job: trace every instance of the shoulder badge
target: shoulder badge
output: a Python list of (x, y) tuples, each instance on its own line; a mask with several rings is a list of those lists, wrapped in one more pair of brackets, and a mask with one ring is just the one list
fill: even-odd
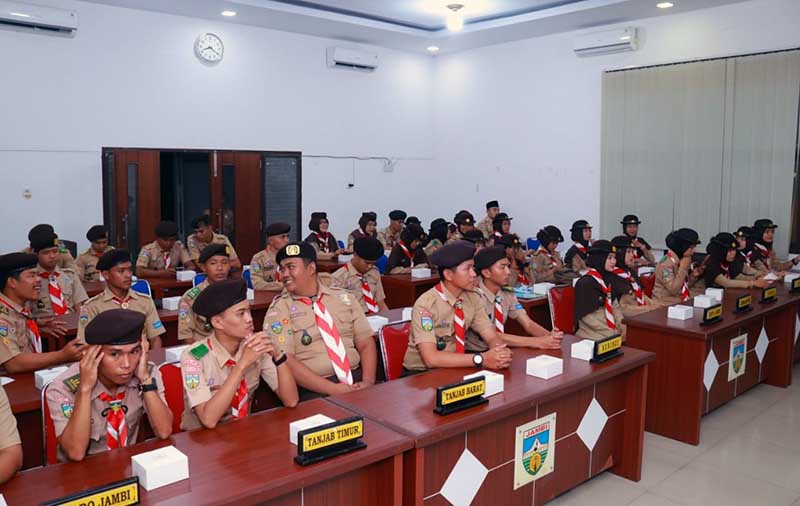
[(196, 359), (200, 359), (206, 355), (209, 351), (208, 347), (203, 343), (201, 343), (190, 350), (191, 355), (193, 355)]
[(80, 374), (76, 374), (72, 376), (63, 380), (64, 385), (73, 393), (76, 393), (78, 388), (80, 384)]
[(661, 263), (665, 262), (668, 258), (667, 254), (666, 256), (665, 254), (659, 261), (659, 263)]
[(194, 287), (187, 292), (186, 291), (186, 296), (191, 299), (195, 299), (200, 293), (201, 292), (200, 288), (196, 287)]
[(5, 306), (0, 306), (0, 314), (3, 314), (8, 315), (9, 313), (9, 311), (7, 307)]

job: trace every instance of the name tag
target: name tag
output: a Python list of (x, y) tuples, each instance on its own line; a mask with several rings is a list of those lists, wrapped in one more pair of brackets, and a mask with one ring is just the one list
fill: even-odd
[(364, 434), (364, 422), (363, 417), (358, 416), (340, 420), (298, 432), (298, 454), (294, 460), (299, 464), (305, 466), (319, 461), (366, 447), (365, 443), (361, 439)]
[(777, 300), (777, 287), (768, 287), (763, 289), (762, 293), (761, 302), (764, 303), (773, 302)]
[(722, 319), (722, 304), (717, 304), (704, 309), (703, 314), (702, 320), (699, 325), (708, 325), (720, 322)]
[(438, 387), (436, 395), (436, 406), (433, 411), (440, 415), (445, 415), (485, 403), (489, 401), (484, 396), (486, 392), (486, 380), (484, 376), (481, 376), (460, 382)]
[(746, 312), (751, 310), (752, 296), (750, 295), (744, 295), (736, 298), (736, 307), (735, 312), (738, 313)]
[(800, 278), (796, 278), (792, 280), (791, 289), (789, 290), (793, 293), (800, 292)]
[(139, 504), (139, 482), (138, 477), (137, 476), (92, 489), (51, 501), (43, 503), (42, 506), (125, 506)]
[(600, 363), (622, 355), (621, 346), (622, 348), (622, 338), (620, 334), (617, 334), (600, 340), (595, 341), (593, 356), (590, 362), (596, 363)]

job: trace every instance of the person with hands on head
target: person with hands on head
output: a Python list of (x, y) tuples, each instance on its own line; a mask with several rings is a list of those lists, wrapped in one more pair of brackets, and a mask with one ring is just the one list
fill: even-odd
[(255, 392), (262, 378), (277, 395), (285, 406), (294, 407), (298, 401), (297, 387), (293, 375), (286, 364), (287, 356), (278, 350), (264, 332), (254, 332), (254, 325), (247, 296), (247, 284), (242, 278), (217, 282), (209, 286), (198, 296), (193, 305), (193, 311), (211, 323), (213, 331), (209, 337), (193, 345), (181, 355), (181, 372), (184, 380), (185, 408), (181, 425), (182, 429), (188, 430), (200, 427), (215, 428), (219, 423), (243, 418), (249, 414)]
[(100, 314), (87, 325), (85, 332), (87, 346), (79, 363), (73, 364), (63, 373), (55, 378), (47, 387), (46, 398), (58, 441), (59, 461), (81, 461), (86, 455), (124, 447), (136, 442), (143, 417), (146, 416), (156, 438), (165, 439), (171, 435), (173, 415), (166, 403), (163, 383), (159, 370), (152, 362), (148, 362), (149, 343), (143, 333), (146, 316), (140, 312), (124, 309), (113, 309)]
[(696, 231), (688, 228), (681, 228), (668, 234), (665, 240), (668, 250), (656, 266), (655, 275), (655, 283), (653, 291), (653, 300), (662, 305), (666, 306), (688, 300), (691, 296), (690, 289), (702, 275), (702, 269), (698, 268), (692, 269), (692, 259), (695, 249), (701, 242)]
[(628, 237), (631, 241), (631, 245), (634, 249), (634, 261), (637, 267), (655, 264), (655, 259), (650, 244), (644, 239), (638, 235), (639, 225), (642, 223), (636, 215), (630, 214), (624, 216), (621, 222), (623, 231), (623, 235)]
[(144, 246), (140, 251), (136, 263), (136, 275), (141, 278), (176, 278), (176, 269), (180, 266), (188, 270), (195, 270), (195, 265), (186, 249), (178, 239), (178, 227), (176, 223), (169, 221), (162, 221), (155, 228), (156, 240)]

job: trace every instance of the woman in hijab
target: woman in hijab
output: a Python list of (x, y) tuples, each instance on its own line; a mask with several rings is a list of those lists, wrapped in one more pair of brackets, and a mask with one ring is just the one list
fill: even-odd
[(619, 299), (622, 294), (613, 290), (612, 281), (614, 276), (613, 271), (616, 266), (616, 250), (610, 242), (605, 240), (598, 240), (589, 249), (586, 262), (587, 266), (587, 273), (579, 279), (575, 286), (575, 298), (574, 315), (578, 328), (574, 335), (587, 339), (598, 340), (618, 334), (624, 334), (624, 328), (622, 324), (622, 313), (619, 303)]
[(320, 260), (330, 260), (346, 252), (339, 247), (336, 238), (329, 231), (329, 223), (326, 212), (312, 212), (310, 221), (308, 225), (311, 232), (304, 241), (314, 247), (317, 252), (317, 258)]
[(427, 266), (428, 260), (422, 246), (428, 238), (421, 226), (416, 224), (412, 224), (405, 227), (400, 235), (400, 239), (393, 247), (387, 262), (386, 271), (390, 274), (399, 274), (410, 273), (413, 267), (422, 266)]
[(744, 263), (736, 261), (738, 254), (738, 244), (734, 235), (724, 232), (718, 234), (711, 239), (707, 248), (708, 258), (704, 275), (705, 282), (707, 287), (720, 288), (765, 288), (771, 283), (762, 277), (756, 279), (741, 272)]
[(490, 238), (495, 241), (502, 238), (503, 234), (504, 235), (510, 234), (511, 220), (514, 219), (510, 217), (505, 213), (499, 213), (492, 219), (492, 226), (493, 232)]
[(564, 242), (563, 236), (558, 228), (552, 225), (549, 225), (540, 230), (536, 236), (540, 243), (539, 247), (534, 253), (532, 260), (536, 282), (569, 283), (578, 276), (566, 267), (557, 249), (559, 243)]
[(373, 237), (377, 238), (377, 214), (374, 212), (363, 212), (362, 215), (358, 221), (358, 228), (349, 233), (347, 247), (348, 251), (353, 251), (353, 243), (357, 237)]
[(760, 271), (772, 271), (781, 276), (800, 262), (800, 257), (796, 257), (791, 260), (779, 260), (773, 248), (774, 235), (774, 231), (778, 226), (769, 219), (757, 219), (753, 226), (754, 247), (753, 252), (753, 263), (755, 268)]
[(613, 291), (620, 294), (619, 302), (623, 317), (634, 316), (661, 307), (644, 293), (641, 281), (637, 273), (638, 269), (636, 250), (629, 236), (622, 235), (613, 238), (611, 243), (616, 250), (616, 265), (612, 272), (613, 276), (611, 282)]
[(636, 215), (631, 214), (625, 216), (621, 222), (623, 230), (623, 234), (629, 237), (635, 250), (634, 256), (637, 266), (651, 265), (655, 265), (655, 258), (652, 252), (652, 248), (646, 240), (638, 236), (639, 225), (642, 223)]
[(741, 272), (746, 275), (755, 278), (764, 276), (770, 271), (766, 270), (758, 270), (753, 260), (754, 252), (754, 233), (752, 228), (747, 226), (740, 226), (735, 235), (738, 250), (735, 262), (741, 265)]
[(585, 220), (579, 220), (574, 222), (570, 230), (573, 244), (566, 253), (564, 258), (566, 264), (572, 271), (578, 275), (583, 275), (587, 268), (585, 262), (588, 254), (588, 250), (591, 245), (592, 233), (592, 226)]
[(667, 306), (685, 301), (692, 297), (690, 290), (702, 277), (702, 267), (693, 268), (692, 259), (696, 246), (701, 242), (696, 231), (688, 228), (681, 228), (668, 234), (665, 240), (668, 249), (667, 254), (656, 264), (655, 277), (655, 284), (653, 292), (653, 300), (662, 305)]
[(425, 255), (429, 257), (434, 252), (442, 247), (446, 243), (449, 238), (450, 234), (447, 221), (442, 218), (436, 218), (431, 222), (428, 237), (428, 241), (424, 248)]

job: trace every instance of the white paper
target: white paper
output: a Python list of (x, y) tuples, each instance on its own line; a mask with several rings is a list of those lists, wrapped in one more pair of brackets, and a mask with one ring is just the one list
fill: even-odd
[(2, 494), (0, 494), (0, 506), (7, 506), (7, 503)]
[(764, 275), (764, 279), (770, 281), (774, 281), (778, 279), (778, 276), (773, 272), (769, 272), (765, 277)]
[[(13, 378), (7, 377), (0, 377), (0, 383), (3, 387), (4, 386), (11, 383), (15, 381)], [(0, 504), (0, 506), (2, 506), (2, 504)]]
[(446, 499), (454, 506), (469, 506), (480, 488), (488, 473), (488, 469), (468, 450), (464, 450), (462, 454), (444, 484), (440, 492), (442, 496)]

